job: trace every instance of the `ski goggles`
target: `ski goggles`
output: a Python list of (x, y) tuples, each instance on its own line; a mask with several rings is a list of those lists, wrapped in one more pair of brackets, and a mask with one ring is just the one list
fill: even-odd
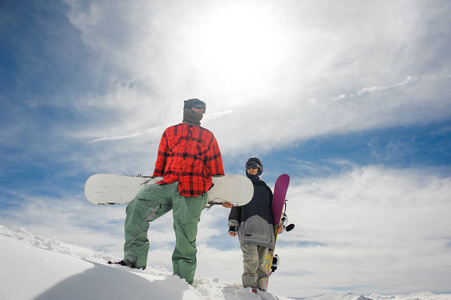
[(248, 162), (246, 165), (246, 170), (250, 169), (254, 169), (261, 168), (261, 167), (258, 163), (254, 162)]
[(206, 111), (206, 103), (198, 99), (189, 99), (184, 102), (185, 104), (185, 108), (188, 109), (196, 108), (197, 109), (203, 109), (205, 113)]

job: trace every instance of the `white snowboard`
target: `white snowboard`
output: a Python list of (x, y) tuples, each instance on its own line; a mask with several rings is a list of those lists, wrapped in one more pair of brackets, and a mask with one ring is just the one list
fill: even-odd
[[(85, 195), (88, 201), (94, 204), (101, 205), (125, 204), (131, 201), (145, 185), (155, 184), (163, 178), (157, 177), (153, 178), (149, 177), (108, 174), (96, 174), (89, 177), (85, 184)], [(238, 175), (226, 175), (222, 176), (213, 177), (213, 187), (207, 192), (209, 204), (219, 204), (225, 202), (229, 202), (236, 206), (241, 206), (247, 204), (252, 199), (254, 190), (252, 182), (246, 176)]]

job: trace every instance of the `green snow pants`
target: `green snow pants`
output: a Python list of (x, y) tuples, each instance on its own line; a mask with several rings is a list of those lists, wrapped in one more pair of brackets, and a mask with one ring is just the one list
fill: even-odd
[(197, 197), (188, 197), (180, 196), (178, 192), (178, 183), (173, 183), (164, 185), (154, 184), (144, 187), (128, 205), (126, 209), (126, 217), (124, 227), (125, 242), (124, 247), (124, 259), (134, 262), (136, 268), (145, 268), (147, 264), (147, 257), (149, 249), (149, 242), (147, 238), (147, 232), (149, 227), (149, 223), (154, 221), (173, 209), (173, 227), (176, 238), (176, 242), (172, 257), (173, 267), (173, 272), (192, 285), (197, 264), (196, 257), (197, 252), (196, 245), (197, 227), (201, 213), (207, 202), (207, 193)]

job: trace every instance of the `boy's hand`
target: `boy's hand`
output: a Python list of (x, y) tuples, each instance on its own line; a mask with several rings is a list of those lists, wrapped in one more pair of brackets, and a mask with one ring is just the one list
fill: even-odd
[(275, 230), (277, 234), (280, 234), (283, 230), (283, 226), (280, 225), (276, 225)]
[(229, 235), (233, 237), (237, 236), (236, 235), (236, 232), (229, 232)]

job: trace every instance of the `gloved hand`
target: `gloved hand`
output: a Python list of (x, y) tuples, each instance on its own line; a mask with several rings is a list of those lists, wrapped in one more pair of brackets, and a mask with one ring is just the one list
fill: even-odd
[(229, 232), (228, 232), (230, 236), (235, 237), (237, 234), (237, 228), (234, 226), (230, 226), (229, 228)]

